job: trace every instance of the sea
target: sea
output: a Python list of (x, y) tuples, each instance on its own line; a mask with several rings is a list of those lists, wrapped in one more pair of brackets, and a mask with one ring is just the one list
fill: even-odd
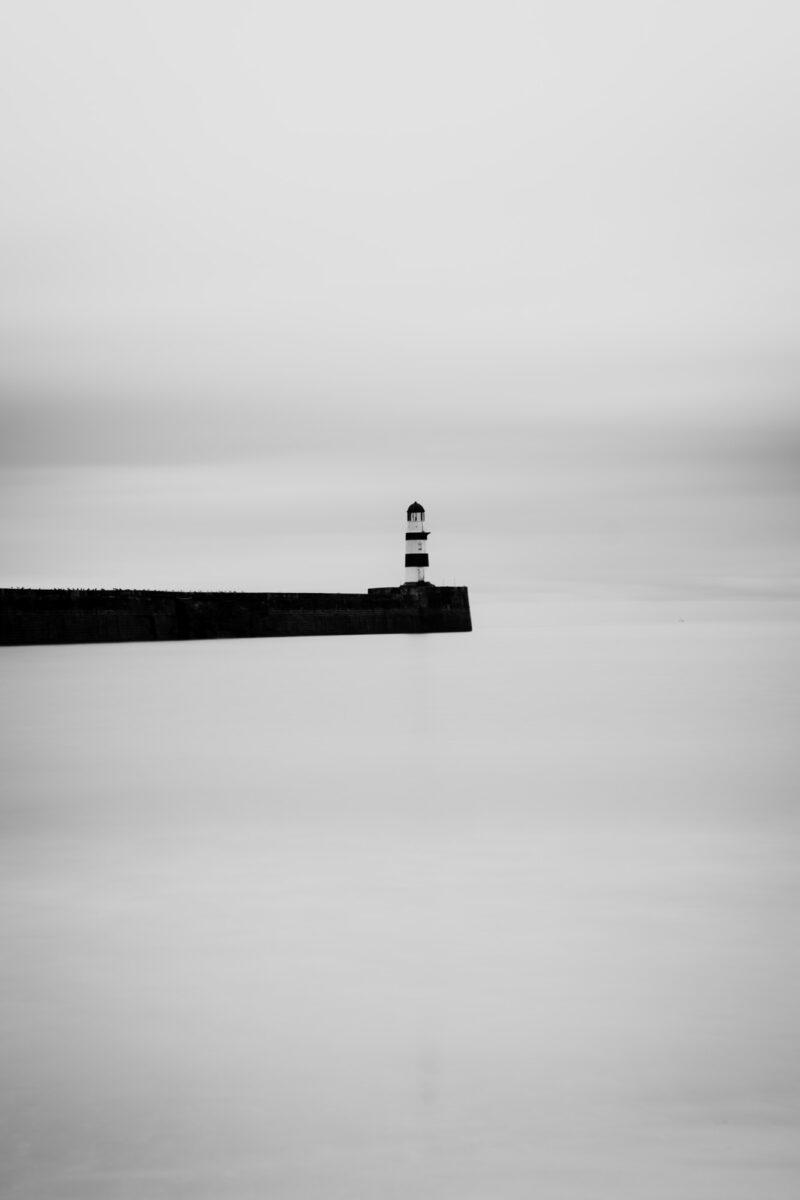
[(11, 1200), (724, 1200), (788, 1200), (800, 1194), (800, 789), (800, 613), (777, 604), (477, 602), (472, 634), (306, 638), (4, 648), (0, 653), (1, 786), (0, 825), (0, 1195)]

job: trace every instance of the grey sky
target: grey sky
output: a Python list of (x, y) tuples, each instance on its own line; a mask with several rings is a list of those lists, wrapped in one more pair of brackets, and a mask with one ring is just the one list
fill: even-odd
[(0, 348), (3, 582), (224, 586), (364, 586), (400, 572), (395, 536), (406, 504), (418, 494), (442, 540), (431, 560), (470, 585), (617, 586), (797, 590), (794, 531), (798, 514), (798, 369), (800, 158), (796, 129), (800, 11), (793, 2), (325, 3), (26, 3), (5, 5), (0, 61), (3, 186), (0, 192)]

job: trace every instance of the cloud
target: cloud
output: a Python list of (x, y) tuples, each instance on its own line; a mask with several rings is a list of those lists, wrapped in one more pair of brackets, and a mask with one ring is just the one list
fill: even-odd
[[(512, 580), (788, 575), (789, 524), (796, 514), (799, 164), (792, 123), (800, 91), (792, 50), (800, 27), (794, 4), (702, 1), (694, 6), (578, 3), (567, 5), (411, 3), (400, 10), (363, 3), (284, 6), (147, 3), (124, 9), (88, 2), (18, 6), (3, 34), (0, 73), (9, 102), (0, 108), (7, 181), (0, 203), (0, 459), (15, 506), (0, 528), (15, 576), (66, 570), (66, 546), (93, 578), (110, 562), (167, 571), (183, 546), (193, 575), (236, 578), (276, 534), (256, 515), (283, 503), (286, 528), (325, 537), (333, 518), (377, 532), (417, 492), (455, 532), (455, 571), (472, 562), (468, 538), (493, 539), (492, 576)], [(195, 528), (215, 537), (214, 566), (196, 548)], [(113, 528), (131, 549), (128, 558), (113, 552)]]

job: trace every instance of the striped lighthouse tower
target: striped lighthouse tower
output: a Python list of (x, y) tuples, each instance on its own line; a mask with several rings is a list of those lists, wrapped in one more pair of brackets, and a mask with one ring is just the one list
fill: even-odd
[(425, 583), (429, 560), (427, 549), (427, 539), (429, 535), (424, 529), (425, 515), (425, 509), (416, 501), (407, 508), (407, 520), (405, 566), (405, 584)]

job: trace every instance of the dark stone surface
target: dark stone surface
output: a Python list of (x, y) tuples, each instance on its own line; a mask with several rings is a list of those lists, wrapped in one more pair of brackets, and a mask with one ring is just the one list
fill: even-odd
[(9, 645), (125, 641), (180, 640), (235, 637), (269, 637), (392, 633), (466, 632), (472, 629), (467, 588), (424, 584), (390, 588), (375, 588), (364, 594), (322, 593), (235, 593), (143, 591), (138, 590), (0, 589), (0, 644)]

